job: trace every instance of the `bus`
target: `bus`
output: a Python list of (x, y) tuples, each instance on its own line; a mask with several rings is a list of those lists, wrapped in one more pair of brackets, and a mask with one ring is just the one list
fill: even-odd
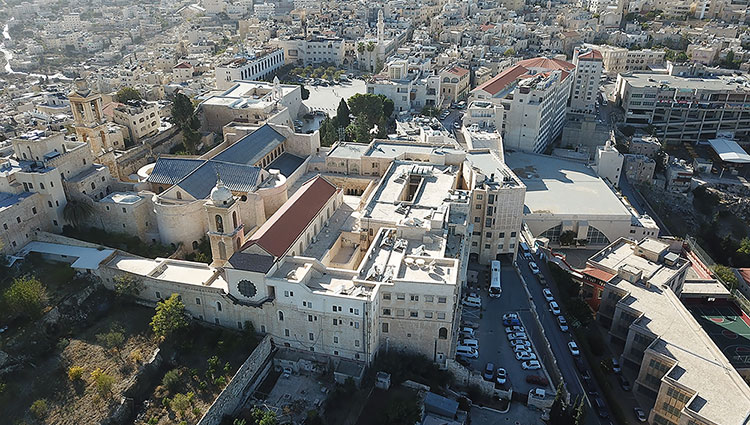
[(500, 297), (502, 293), (501, 278), (501, 262), (496, 260), (491, 262), (491, 279), (490, 283), (489, 292), (490, 297), (496, 298)]

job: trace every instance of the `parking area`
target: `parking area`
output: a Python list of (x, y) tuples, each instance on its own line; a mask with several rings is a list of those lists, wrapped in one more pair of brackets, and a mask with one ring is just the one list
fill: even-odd
[(523, 370), (522, 365), (523, 360), (517, 360), (513, 349), (508, 340), (503, 322), (503, 315), (514, 312), (519, 314), (521, 325), (532, 333), (526, 335), (530, 342), (533, 353), (538, 356), (537, 350), (533, 348), (542, 343), (542, 336), (533, 331), (533, 326), (526, 326), (533, 318), (530, 311), (528, 297), (515, 271), (510, 263), (503, 263), (501, 275), (503, 291), (500, 298), (491, 298), (488, 294), (489, 271), (487, 267), (471, 262), (468, 269), (478, 271), (478, 287), (472, 287), (469, 292), (475, 292), (481, 299), (481, 309), (464, 306), (462, 316), (463, 323), (474, 323), (478, 325), (475, 331), (475, 338), (478, 342), (479, 348), (479, 358), (470, 361), (470, 367), (475, 370), (483, 371), (487, 363), (492, 363), (495, 368), (501, 367), (505, 369), (507, 374), (507, 382), (504, 387), (512, 387), (515, 392), (527, 393), (532, 388), (552, 388), (548, 385), (527, 382), (527, 377), (534, 376), (541, 382), (547, 381), (548, 377), (543, 368), (538, 370)]

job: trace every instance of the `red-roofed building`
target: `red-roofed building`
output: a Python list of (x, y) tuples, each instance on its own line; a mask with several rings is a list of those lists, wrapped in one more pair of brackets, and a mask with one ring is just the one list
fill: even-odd
[[(471, 91), (471, 101), (489, 101), (497, 105), (502, 105), (502, 108), (494, 108), (495, 114), (502, 113), (503, 117), (490, 117), (487, 121), (501, 124), (504, 146), (525, 151), (542, 152), (561, 133), (565, 120), (567, 105), (573, 82), (571, 75), (575, 70), (575, 66), (563, 60), (543, 57), (522, 60), (515, 65), (502, 71), (497, 75)], [(469, 105), (469, 122), (475, 109), (477, 114), (486, 114), (489, 108), (476, 109)]]
[(575, 66), (575, 70), (574, 81), (570, 98), (570, 110), (573, 112), (579, 112), (593, 115), (596, 111), (596, 105), (599, 94), (599, 86), (601, 77), (603, 70), (603, 64), (602, 55), (599, 51), (594, 49), (577, 47), (574, 51), (573, 62)]
[(184, 82), (191, 79), (193, 77), (194, 69), (193, 65), (187, 62), (182, 62), (173, 67), (172, 72), (174, 82)]

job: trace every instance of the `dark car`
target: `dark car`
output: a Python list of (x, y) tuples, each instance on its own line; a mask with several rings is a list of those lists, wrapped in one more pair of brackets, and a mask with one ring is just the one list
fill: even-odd
[(618, 376), (618, 380), (621, 386), (624, 391), (630, 391), (631, 389), (631, 385), (629, 381), (621, 375), (616, 375)]
[(527, 383), (538, 385), (543, 387), (548, 385), (549, 383), (548, 379), (542, 376), (536, 375), (527, 375), (525, 379)]
[(461, 364), (469, 368), (471, 368), (471, 359), (468, 358), (464, 356), (458, 355), (456, 357), (456, 361)]
[(598, 396), (594, 398), (593, 403), (595, 408), (596, 408), (598, 415), (602, 418), (608, 418), (608, 414), (604, 401)]

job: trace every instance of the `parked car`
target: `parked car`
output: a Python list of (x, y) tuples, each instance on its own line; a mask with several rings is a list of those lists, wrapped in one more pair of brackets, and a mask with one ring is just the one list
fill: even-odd
[(551, 312), (555, 315), (560, 315), (561, 313), (561, 311), (558, 304), (554, 301), (551, 301), (549, 304), (549, 308)]
[(466, 367), (469, 368), (471, 367), (471, 359), (465, 356), (461, 355), (457, 355), (456, 357), (456, 361)]
[(616, 374), (620, 374), (621, 372), (621, 367), (618, 359), (616, 358), (612, 358), (611, 363), (612, 361), (612, 371)]
[(551, 292), (548, 288), (546, 288), (543, 290), (543, 294), (547, 302), (551, 302), (554, 301), (554, 298)]
[(517, 313), (513, 312), (509, 313), (507, 313), (502, 316), (503, 320), (517, 319), (519, 318)]
[(645, 423), (647, 420), (647, 416), (644, 411), (640, 408), (634, 408), (634, 413), (638, 421), (638, 422)]
[(577, 370), (581, 373), (587, 372), (585, 366), (584, 361), (579, 357), (578, 357), (574, 359), (574, 362)]
[(525, 332), (525, 329), (521, 326), (509, 326), (505, 328), (505, 330), (506, 334), (510, 333), (514, 333)]
[(533, 352), (529, 351), (522, 351), (514, 353), (517, 360), (523, 360), (521, 361), (530, 360), (536, 360), (537, 356)]
[(458, 345), (456, 348), (456, 354), (462, 356), (464, 356), (468, 358), (474, 359), (478, 358), (479, 354), (477, 348), (462, 345)]
[(509, 333), (511, 334), (507, 334), (507, 339), (510, 341), (514, 340), (519, 339), (527, 340), (528, 338), (526, 334), (524, 333)]
[(548, 379), (543, 376), (535, 375), (527, 375), (525, 379), (527, 383), (533, 384), (541, 386), (547, 386), (549, 383)]
[(524, 345), (520, 345), (514, 345), (513, 348), (514, 352), (530, 351), (530, 347)]
[(461, 341), (461, 345), (472, 347), (476, 349), (478, 349), (478, 340), (474, 339), (464, 339)]
[(501, 385), (506, 383), (507, 378), (507, 374), (505, 369), (503, 368), (497, 368), (496, 373), (496, 383)]
[(483, 374), (483, 378), (488, 381), (492, 381), (494, 378), (495, 369), (494, 364), (490, 362), (486, 364)]
[(503, 321), (503, 325), (507, 327), (508, 326), (522, 326), (522, 325), (519, 319), (509, 319)]
[(578, 356), (580, 355), (580, 351), (575, 341), (570, 341), (568, 344), (569, 351), (570, 351), (572, 355), (577, 357)]
[(567, 322), (567, 320), (561, 315), (562, 316), (558, 316), (558, 324), (562, 332), (566, 332), (569, 330)]
[(541, 368), (539, 361), (535, 360), (530, 360), (522, 363), (521, 365), (524, 370), (537, 370)]
[(532, 261), (528, 263), (528, 265), (533, 274), (536, 275), (540, 273), (540, 270), (536, 263), (533, 261)]
[(624, 391), (630, 391), (631, 389), (631, 385), (629, 381), (623, 376), (621, 375), (622, 374), (618, 375), (618, 380), (621, 386)]
[(531, 343), (528, 340), (524, 339), (518, 339), (514, 340), (511, 340), (510, 343), (513, 346), (522, 345), (526, 347), (531, 347)]
[(461, 121), (457, 120), (453, 122), (453, 128), (456, 129), (460, 129), (462, 125)]
[(606, 418), (608, 417), (608, 413), (604, 402), (600, 397), (595, 397), (593, 401), (593, 404), (598, 414), (601, 418)]
[(462, 302), (463, 305), (468, 307), (475, 308), (481, 308), (481, 299), (482, 298), (469, 296), (465, 298)]
[(470, 338), (474, 338), (475, 336), (475, 332), (473, 328), (469, 327), (463, 327), (460, 331), (460, 333), (469, 337)]

